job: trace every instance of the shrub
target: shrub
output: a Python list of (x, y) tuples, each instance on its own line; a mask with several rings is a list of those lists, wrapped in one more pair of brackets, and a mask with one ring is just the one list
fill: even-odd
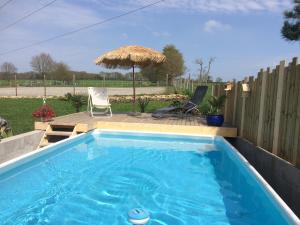
[(64, 97), (64, 98), (66, 101), (70, 101), (72, 97), (72, 94), (70, 93), (66, 93)]
[(208, 113), (209, 114), (215, 115), (220, 113), (223, 106), (224, 106), (226, 98), (226, 95), (222, 95), (218, 97), (212, 96), (208, 100), (209, 108), (210, 106)]
[(150, 101), (150, 99), (148, 98), (138, 98), (138, 103), (140, 110), (141, 113), (144, 113), (146, 111), (146, 107), (147, 107)]
[(198, 107), (199, 112), (203, 115), (208, 115), (210, 110), (210, 106), (208, 102), (205, 102), (203, 103), (199, 106)]
[(189, 97), (190, 100), (193, 96), (194, 92), (193, 91), (189, 89), (185, 89), (184, 91), (183, 89), (183, 94)]
[(81, 107), (86, 104), (86, 101), (85, 96), (81, 95), (71, 95), (69, 99), (71, 100), (69, 100), (74, 108), (75, 108), (76, 112), (80, 112)]
[(173, 100), (171, 104), (170, 105), (170, 106), (175, 107), (182, 107), (183, 105), (183, 103), (181, 101), (177, 100)]

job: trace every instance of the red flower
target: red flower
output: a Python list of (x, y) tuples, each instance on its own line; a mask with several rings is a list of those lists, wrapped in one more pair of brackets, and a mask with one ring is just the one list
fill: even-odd
[(32, 113), (33, 117), (37, 118), (41, 118), (44, 121), (48, 121), (52, 118), (56, 116), (54, 111), (49, 105), (45, 104), (43, 105), (39, 108), (37, 109)]

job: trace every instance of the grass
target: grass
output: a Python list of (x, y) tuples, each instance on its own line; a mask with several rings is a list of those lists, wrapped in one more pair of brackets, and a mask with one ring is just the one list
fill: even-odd
[[(34, 120), (35, 120), (32, 116), (32, 112), (36, 109), (42, 105), (42, 99), (35, 99), (26, 98), (22, 99), (0, 99), (0, 116), (7, 120), (10, 124), (14, 135), (34, 130)], [(68, 114), (75, 113), (75, 110), (69, 102), (56, 99), (48, 99), (47, 102), (54, 110), (57, 116), (67, 115)], [(113, 113), (129, 112), (132, 111), (132, 103), (112, 103), (112, 109)], [(146, 109), (146, 112), (153, 112), (155, 109), (167, 106), (171, 103), (169, 102), (151, 101)], [(86, 105), (81, 108), (81, 112), (86, 110)], [(137, 105), (137, 111), (139, 108)]]
[[(38, 99), (26, 98), (18, 99), (0, 98), (0, 116), (7, 120), (12, 128), (14, 135), (34, 130), (34, 119), (32, 116), (32, 112), (36, 109), (42, 105), (42, 99)], [(56, 99), (48, 99), (47, 102), (54, 110), (57, 116), (67, 115), (68, 114), (75, 113), (75, 109), (69, 102)], [(132, 103), (112, 103), (112, 109), (113, 113), (117, 113), (128, 112), (132, 111)], [(151, 101), (147, 107), (145, 111), (149, 113), (159, 108), (164, 107), (170, 105), (171, 102)], [(207, 99), (210, 98), (212, 85), (208, 83), (208, 90), (203, 102), (199, 108), (204, 111), (207, 110)], [(174, 89), (169, 87), (166, 93), (174, 93)], [(85, 104), (81, 109), (81, 111), (86, 111), (86, 106)], [(139, 110), (138, 103), (137, 105), (137, 110)]]

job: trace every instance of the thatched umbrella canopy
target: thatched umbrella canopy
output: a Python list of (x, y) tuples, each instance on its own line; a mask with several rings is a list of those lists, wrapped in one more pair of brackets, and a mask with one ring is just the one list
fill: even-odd
[(151, 64), (159, 64), (164, 62), (166, 58), (163, 54), (157, 51), (150, 48), (146, 48), (141, 46), (125, 46), (120, 48), (119, 48), (106, 53), (96, 59), (95, 62), (98, 65), (103, 65), (107, 68), (132, 68), (133, 80), (133, 100), (134, 112), (135, 110), (136, 95), (135, 92), (135, 75), (134, 71), (135, 67), (143, 67), (147, 66)]

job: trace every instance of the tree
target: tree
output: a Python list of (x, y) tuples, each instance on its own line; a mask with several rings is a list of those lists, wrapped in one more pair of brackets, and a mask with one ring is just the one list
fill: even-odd
[(36, 56), (32, 57), (31, 64), (31, 66), (34, 72), (36, 72), (40, 74), (45, 74), (45, 75), (50, 73), (53, 72), (53, 71), (55, 67), (55, 63), (54, 61), (49, 54), (45, 53), (42, 53)]
[(168, 75), (169, 82), (172, 82), (175, 78), (180, 76), (184, 73), (185, 69), (184, 61), (182, 53), (173, 45), (166, 45), (163, 50), (163, 54), (167, 57), (166, 58), (165, 62), (160, 65), (151, 65), (142, 69), (141, 71), (143, 75), (149, 79), (151, 81), (165, 80), (167, 75)]
[(282, 33), (283, 38), (289, 41), (300, 41), (300, 0), (294, 0), (294, 7), (292, 10), (284, 12), (284, 16), (285, 18), (283, 26), (281, 30), (281, 35)]
[(211, 78), (210, 73), (212, 65), (212, 64), (215, 60), (215, 58), (213, 57), (211, 57), (208, 62), (208, 64), (206, 67), (202, 58), (196, 59), (195, 63), (199, 65), (199, 74), (198, 78), (199, 82), (203, 82), (207, 83), (207, 82), (212, 80), (212, 76)]
[(223, 79), (221, 77), (217, 77), (215, 80), (215, 82), (219, 83), (223, 82)]
[(13, 63), (8, 62), (4, 62), (1, 66), (1, 72), (3, 73), (4, 77), (4, 79), (9, 80), (12, 74), (16, 73), (17, 72), (17, 68), (15, 67)]
[(72, 80), (72, 75), (70, 71), (70, 69), (68, 65), (62, 62), (58, 62), (60, 63), (55, 63), (54, 68), (51, 74), (52, 74), (52, 79), (57, 80), (68, 80), (68, 81)]

